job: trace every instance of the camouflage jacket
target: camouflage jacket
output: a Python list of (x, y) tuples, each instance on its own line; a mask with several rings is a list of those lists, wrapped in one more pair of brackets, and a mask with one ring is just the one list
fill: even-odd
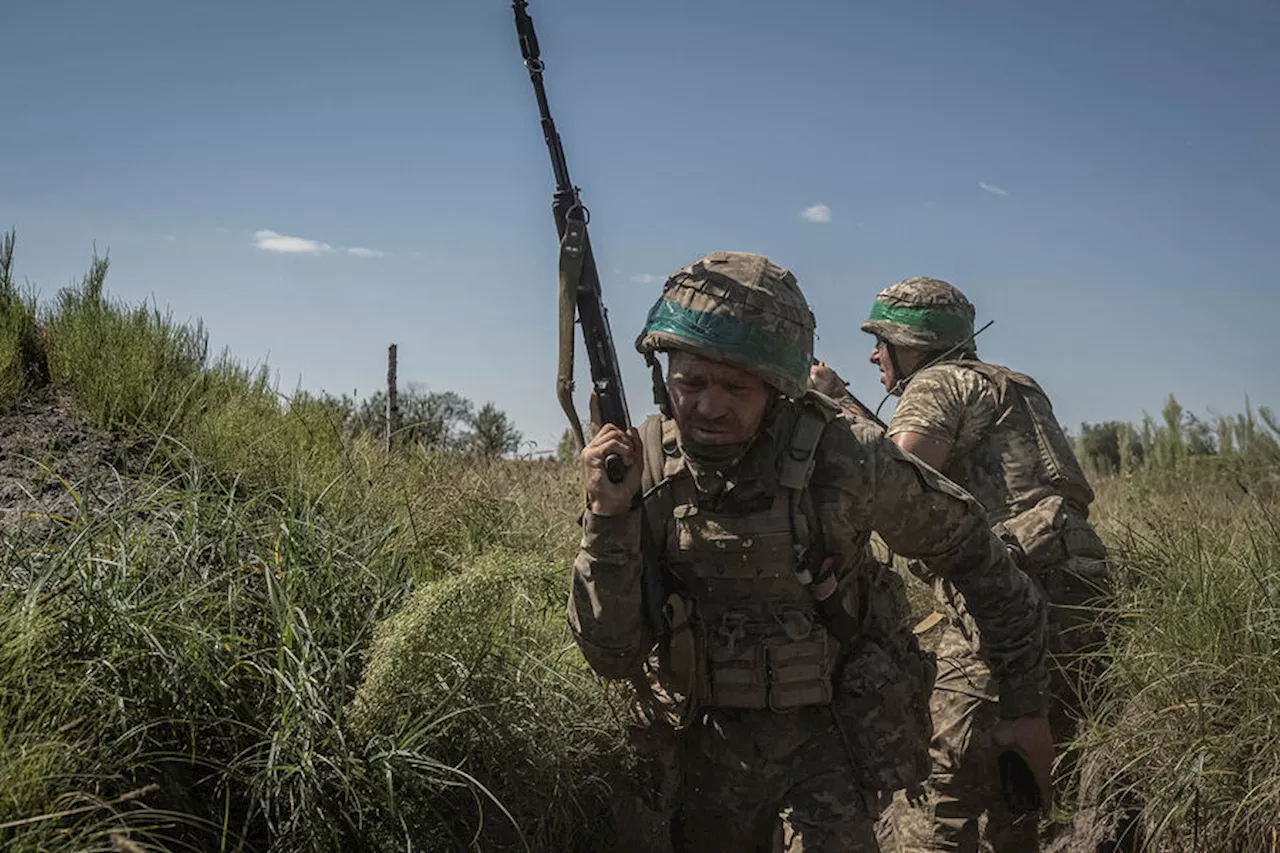
[(889, 425), (888, 436), (912, 432), (950, 444), (950, 450), (940, 472), (974, 496), (990, 516), (1019, 547), (1024, 567), (1032, 570), (1063, 561), (1070, 556), (1105, 557), (1105, 549), (1087, 520), (1093, 493), (1044, 392), (1032, 378), (1000, 366), (970, 359), (956, 359), (929, 366), (909, 378)]
[[(992, 535), (981, 507), (966, 493), (898, 449), (876, 427), (841, 416), (830, 420), (819, 441), (809, 492), (822, 524), (825, 553), (839, 556), (838, 577), (855, 578), (871, 558), (866, 544), (874, 529), (895, 552), (921, 560), (933, 574), (948, 580), (971, 601), (970, 612), (983, 633), (984, 652), (999, 683), (1002, 714), (1008, 717), (1045, 712), (1048, 680), (1044, 660), (1045, 603), (1030, 580), (1016, 568), (1003, 545)], [(643, 612), (640, 547), (643, 512), (637, 507), (617, 516), (601, 517), (586, 512), (582, 520), (583, 534), (573, 570), (567, 620), (588, 663), (605, 678), (626, 678), (637, 672), (653, 648), (653, 638)], [(778, 489), (775, 464), (779, 449), (776, 422), (797, 404), (781, 401), (781, 412), (768, 423), (735, 468), (724, 473), (701, 470), (691, 461), (700, 504), (724, 513), (742, 511)]]

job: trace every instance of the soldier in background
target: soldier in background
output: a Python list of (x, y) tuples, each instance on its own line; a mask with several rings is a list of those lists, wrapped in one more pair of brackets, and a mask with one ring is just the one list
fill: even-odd
[[(1052, 702), (1049, 715), (1056, 744), (1063, 745), (1072, 738), (1081, 703), (1096, 675), (1096, 659), (1103, 640), (1096, 603), (1104, 599), (1110, 588), (1106, 549), (1087, 519), (1093, 493), (1044, 392), (1031, 377), (979, 360), (974, 342), (974, 307), (958, 289), (941, 280), (913, 277), (879, 292), (863, 330), (877, 338), (870, 360), (879, 367), (884, 388), (900, 398), (886, 433), (892, 441), (971, 493), (986, 510), (997, 534), (1009, 544), (1021, 568), (1034, 578), (1050, 602), (1049, 639)], [(1035, 817), (1011, 812), (1001, 795), (994, 731), (998, 717), (997, 696), (986, 651), (974, 629), (970, 605), (963, 591), (943, 579), (933, 587), (946, 621), (938, 650), (939, 670), (931, 708), (935, 730), (930, 806), (902, 813), (897, 824), (909, 850), (978, 851), (980, 817), (987, 816), (985, 838), (994, 852), (1038, 850)], [(830, 394), (844, 387), (833, 371), (814, 369), (813, 383)]]
[[(1044, 651), (1044, 601), (989, 528), (990, 522), (974, 499), (885, 439), (879, 429), (844, 416), (828, 400), (807, 392), (815, 322), (793, 275), (760, 255), (718, 251), (671, 275), (636, 344), (642, 354), (668, 353), (668, 377), (655, 377), (664, 410), (630, 431), (598, 424), (582, 455), (586, 505), (568, 604), (568, 622), (585, 659), (602, 677), (652, 683), (674, 737), (677, 773), (671, 834), (675, 850), (708, 853), (776, 850), (838, 853), (877, 851), (874, 823), (887, 796), (898, 790), (918, 796), (929, 773), (929, 699), (934, 665), (909, 631), (903, 581), (868, 555), (867, 540), (873, 528), (894, 548), (964, 595), (1000, 697), (999, 736), (1046, 773), (1052, 756)], [(668, 594), (661, 636), (646, 618), (642, 539), (650, 542)], [(603, 461), (615, 453), (629, 466), (623, 483), (610, 482)]]

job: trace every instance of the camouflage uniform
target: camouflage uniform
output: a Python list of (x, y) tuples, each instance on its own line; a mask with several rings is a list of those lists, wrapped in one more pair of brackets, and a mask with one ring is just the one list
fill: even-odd
[[(942, 473), (972, 494), (986, 509), (997, 533), (1010, 544), (1020, 566), (1040, 585), (1050, 601), (1048, 646), (1051, 656), (1051, 729), (1059, 746), (1072, 738), (1082, 695), (1094, 680), (1093, 664), (1103, 639), (1097, 614), (1090, 605), (1109, 590), (1105, 548), (1086, 518), (1093, 494), (1042, 389), (1030, 377), (976, 359), (970, 342), (974, 312), (968, 300), (949, 284), (931, 279), (912, 279), (881, 292), (876, 309), (863, 328), (891, 344), (939, 351), (942, 357), (906, 378), (887, 434), (916, 433), (951, 445)], [(939, 673), (931, 705), (935, 729), (931, 805), (926, 809), (900, 813), (896, 822), (909, 850), (978, 850), (979, 818), (986, 812), (985, 839), (996, 852), (1038, 850), (1036, 820), (1010, 814), (1000, 794), (991, 732), (996, 719), (995, 694), (983, 639), (966, 610), (966, 597), (945, 581), (934, 583), (935, 594), (947, 618), (938, 647)], [(962, 343), (951, 355), (944, 349)]]
[[(916, 785), (928, 775), (928, 692), (933, 666), (904, 625), (906, 602), (901, 580), (870, 557), (866, 544), (873, 528), (893, 548), (926, 561), (928, 570), (970, 597), (1006, 717), (1045, 712), (1044, 601), (988, 528), (989, 522), (973, 498), (897, 449), (877, 428), (849, 420), (821, 396), (805, 394), (814, 323), (793, 276), (760, 256), (717, 252), (672, 275), (636, 346), (643, 352), (678, 347), (752, 370), (779, 391), (759, 432), (734, 461), (710, 463), (683, 440), (673, 418), (655, 414), (641, 428), (645, 459), (645, 498), (623, 514), (603, 518), (586, 511), (568, 606), (569, 625), (586, 660), (602, 677), (633, 679), (644, 670), (673, 701), (675, 768), (672, 844), (680, 851), (877, 851), (874, 823), (887, 793)], [(669, 635), (658, 648), (644, 609), (642, 535), (655, 542), (670, 593), (666, 610)], [(805, 423), (816, 424), (802, 490), (797, 491), (791, 465)], [(796, 542), (813, 542), (812, 554), (796, 552)]]

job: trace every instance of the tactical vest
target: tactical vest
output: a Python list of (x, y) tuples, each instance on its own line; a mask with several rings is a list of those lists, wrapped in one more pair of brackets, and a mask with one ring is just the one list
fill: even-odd
[[(803, 494), (825, 418), (816, 408), (806, 407), (792, 437), (791, 452), (783, 455), (779, 482), (791, 482), (799, 488), (778, 488), (767, 504), (747, 513), (721, 513), (699, 506), (697, 487), (680, 450), (674, 421), (655, 416), (644, 421), (639, 432), (646, 451), (645, 514), (655, 542), (662, 543), (664, 566), (687, 612), (676, 615), (673, 631), (686, 630), (694, 636), (674, 639), (673, 662), (685, 684), (673, 685), (678, 692), (692, 695), (700, 706), (784, 710), (802, 706), (828, 704), (832, 697), (832, 678), (840, 645), (820, 618), (812, 591), (796, 577), (807, 546), (799, 540), (810, 533)], [(681, 667), (682, 642), (692, 642), (700, 659)]]
[(676, 591), (668, 600), (667, 615), (670, 632), (658, 680), (664, 689), (703, 707), (786, 710), (807, 706), (831, 706), (859, 782), (871, 791), (906, 790), (912, 800), (920, 795), (931, 766), (928, 749), (932, 728), (928, 705), (936, 670), (932, 656), (921, 651), (905, 624), (908, 608), (903, 581), (889, 567), (876, 564), (857, 580), (862, 611), (856, 619), (842, 610), (835, 578), (813, 571), (824, 556), (820, 520), (807, 489), (822, 432), (839, 411), (806, 398), (798, 404), (797, 419), (783, 442), (777, 469), (779, 488), (755, 510), (732, 514), (710, 511), (699, 505), (697, 488), (680, 449), (675, 422), (654, 415), (639, 427), (646, 458), (643, 485), (645, 521), (652, 541), (663, 543), (663, 570)]
[(1049, 399), (1037, 382), (1027, 375), (978, 360), (964, 359), (947, 362), (975, 371), (995, 386), (1001, 408), (1006, 414), (991, 430), (999, 430), (1006, 446), (1001, 466), (1000, 495), (982, 494), (974, 483), (956, 480), (984, 504), (996, 525), (996, 532), (1017, 549), (1020, 564), (1026, 569), (1039, 569), (1076, 555), (1100, 558), (1107, 556), (1105, 547), (1087, 520), (1089, 506), (1095, 496), (1065, 435), (1053, 413)]

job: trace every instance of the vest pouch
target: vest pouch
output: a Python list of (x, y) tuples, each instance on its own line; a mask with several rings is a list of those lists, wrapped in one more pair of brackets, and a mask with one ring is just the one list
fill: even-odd
[(706, 640), (709, 683), (709, 705), (729, 708), (764, 709), (768, 707), (767, 669), (762, 635), (750, 631), (746, 619), (735, 619), (727, 614), (719, 626), (708, 630)]
[(833, 692), (831, 675), (838, 646), (823, 625), (815, 623), (809, 635), (802, 639), (792, 639), (786, 636), (771, 638), (765, 647), (768, 667), (768, 702), (771, 710), (784, 711), (803, 706), (831, 704)]
[(700, 697), (706, 694), (700, 682), (698, 639), (695, 632), (692, 610), (693, 602), (674, 592), (668, 598), (664, 608), (664, 614), (669, 627), (669, 635), (661, 656), (658, 670), (663, 687), (681, 697)]
[(1067, 554), (1063, 539), (1063, 533), (1067, 524), (1068, 512), (1064, 498), (1058, 494), (1043, 499), (1029, 509), (1007, 519), (1002, 524), (1004, 531), (1016, 541), (1020, 567), (1029, 573), (1066, 560)]
[[(1068, 556), (1089, 558), (1101, 561), (1108, 557), (1107, 548), (1091, 524), (1084, 518), (1074, 512), (1068, 512), (1067, 519), (1063, 532), (1063, 542)], [(1103, 566), (1100, 571), (1105, 573), (1107, 567)]]
[(831, 678), (838, 646), (827, 630), (819, 623), (813, 622), (804, 636), (794, 638), (783, 632), (777, 623), (767, 626), (742, 619), (726, 618), (718, 628), (707, 631), (707, 652), (710, 705), (728, 708), (767, 709), (779, 712), (802, 706), (830, 704), (833, 694)]

